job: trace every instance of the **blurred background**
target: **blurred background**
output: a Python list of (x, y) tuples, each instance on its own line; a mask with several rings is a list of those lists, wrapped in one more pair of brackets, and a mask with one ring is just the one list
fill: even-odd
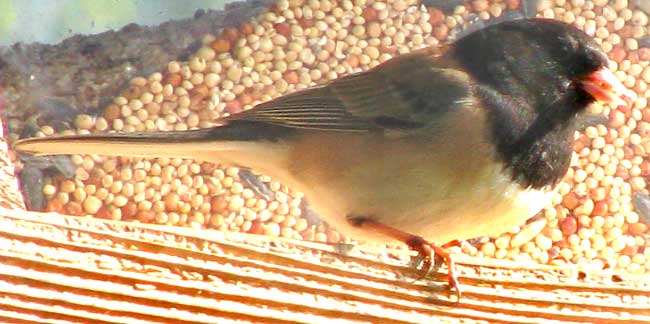
[(179, 19), (191, 17), (197, 9), (222, 9), (225, 3), (233, 0), (0, 0), (0, 45), (10, 45), (17, 42), (26, 42), (56, 43), (75, 34), (94, 34), (113, 29), (118, 29), (132, 22), (147, 25), (156, 25), (171, 19)]

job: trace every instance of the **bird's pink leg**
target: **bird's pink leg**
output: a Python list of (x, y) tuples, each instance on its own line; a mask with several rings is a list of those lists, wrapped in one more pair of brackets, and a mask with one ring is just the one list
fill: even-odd
[(403, 242), (408, 245), (410, 249), (416, 251), (423, 260), (422, 269), (427, 276), (433, 266), (432, 260), (436, 257), (443, 258), (448, 268), (448, 280), (450, 288), (455, 289), (458, 300), (459, 301), (461, 296), (461, 292), (459, 286), (459, 282), (455, 273), (455, 265), (450, 253), (445, 247), (453, 245), (453, 241), (442, 246), (440, 246), (426, 240), (420, 236), (414, 235), (384, 224), (367, 217), (349, 217), (348, 220), (353, 226), (361, 227), (381, 233), (387, 236)]

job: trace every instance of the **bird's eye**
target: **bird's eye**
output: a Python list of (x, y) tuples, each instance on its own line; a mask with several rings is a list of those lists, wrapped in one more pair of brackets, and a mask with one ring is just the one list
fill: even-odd
[(579, 46), (579, 42), (573, 37), (568, 35), (566, 36), (561, 38), (561, 47), (563, 52), (568, 53), (573, 52), (577, 50)]

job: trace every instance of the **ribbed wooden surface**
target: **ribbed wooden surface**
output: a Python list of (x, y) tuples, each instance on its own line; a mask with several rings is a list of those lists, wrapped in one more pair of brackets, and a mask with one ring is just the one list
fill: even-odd
[[(17, 179), (14, 175), (14, 166), (9, 157), (8, 146), (5, 138), (2, 137), (2, 123), (0, 120), (0, 206), (8, 208), (24, 208), (24, 203), (19, 189), (19, 185)], [(1, 104), (0, 102), (0, 113), (1, 111)]]
[(454, 296), (446, 289), (444, 268), (429, 280), (416, 281), (415, 273), (402, 261), (385, 256), (382, 262), (376, 253), (359, 248), (343, 256), (327, 245), (272, 239), (261, 236), (233, 234), (69, 217), (53, 214), (41, 214), (0, 209), (0, 323), (226, 323), (232, 322), (273, 323), (419, 323), (432, 322), (549, 323), (650, 323), (650, 280), (581, 272), (577, 270), (534, 266), (516, 268), (505, 262), (461, 259), (458, 266), (464, 296), (458, 305), (454, 303)]

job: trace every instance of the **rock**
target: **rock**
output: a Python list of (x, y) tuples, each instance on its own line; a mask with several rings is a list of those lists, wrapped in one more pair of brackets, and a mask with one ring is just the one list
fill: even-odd
[(650, 47), (650, 36), (645, 36), (637, 40), (639, 48)]
[(446, 14), (449, 15), (449, 14), (453, 14), (455, 8), (460, 5), (464, 5), (466, 1), (462, 0), (422, 0), (422, 4), (427, 7), (433, 7), (437, 8), (441, 10)]
[(633, 204), (635, 209), (639, 216), (641, 221), (645, 223), (650, 223), (650, 196), (643, 193), (637, 192), (633, 197)]
[(535, 17), (537, 13), (538, 0), (522, 0), (521, 3), (521, 11), (524, 15), (524, 16), (528, 18)]
[(633, 6), (638, 8), (649, 14), (650, 14), (650, 1), (646, 0), (632, 0), (631, 3)]
[(28, 167), (23, 168), (19, 174), (21, 186), (27, 210), (36, 211), (43, 211), (46, 206), (46, 199), (43, 193), (43, 181), (44, 175), (41, 169), (27, 166)]

